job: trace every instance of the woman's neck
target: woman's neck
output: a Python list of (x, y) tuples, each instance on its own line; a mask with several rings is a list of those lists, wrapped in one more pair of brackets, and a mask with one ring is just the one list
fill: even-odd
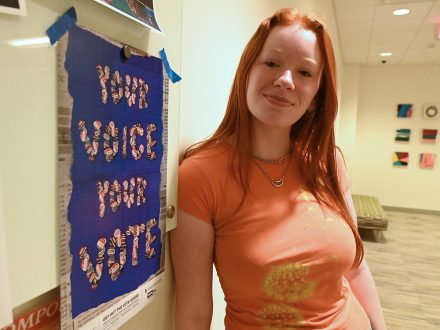
[(264, 129), (260, 129), (254, 126), (252, 140), (252, 152), (255, 156), (266, 159), (278, 159), (283, 157), (289, 152), (291, 148), (290, 129), (282, 128)]

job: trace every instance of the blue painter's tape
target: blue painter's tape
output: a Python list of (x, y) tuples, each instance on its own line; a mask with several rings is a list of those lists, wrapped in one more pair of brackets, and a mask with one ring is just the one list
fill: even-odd
[(72, 7), (51, 26), (47, 30), (47, 34), (50, 40), (51, 45), (54, 45), (70, 28), (74, 26), (77, 20), (76, 8)]
[(164, 62), (165, 68), (170, 79), (173, 83), (175, 83), (181, 80), (182, 78), (176, 73), (172, 70), (167, 59), (167, 57), (164, 49), (161, 49), (159, 53), (162, 60)]

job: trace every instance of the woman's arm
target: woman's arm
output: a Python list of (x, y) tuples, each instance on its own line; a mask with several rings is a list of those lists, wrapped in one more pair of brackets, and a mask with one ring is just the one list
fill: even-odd
[[(380, 301), (377, 293), (375, 284), (372, 275), (368, 266), (364, 258), (359, 267), (351, 270), (346, 274), (346, 278), (350, 283), (351, 289), (366, 312), (372, 324), (373, 330), (386, 330), (386, 326)], [(348, 189), (345, 194), (345, 198), (351, 214), (357, 225), (356, 214), (350, 191)]]
[(214, 231), (211, 225), (193, 216), (182, 211), (178, 211), (178, 227), (170, 232), (171, 257), (175, 275), (176, 287), (176, 301), (175, 330), (209, 330), (211, 322), (213, 305), (212, 300), (212, 272), (214, 240)]

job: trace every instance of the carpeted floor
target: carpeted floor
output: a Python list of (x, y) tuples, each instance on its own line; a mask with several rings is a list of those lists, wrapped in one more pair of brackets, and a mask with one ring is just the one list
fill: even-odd
[(361, 232), (364, 242), (366, 254), (366, 259), (373, 274), (383, 308), (388, 330), (428, 330), (440, 329), (440, 216), (417, 213), (411, 213), (392, 211), (386, 211), (389, 221), (388, 230), (384, 232), (382, 241), (378, 242), (371, 241), (371, 232)]

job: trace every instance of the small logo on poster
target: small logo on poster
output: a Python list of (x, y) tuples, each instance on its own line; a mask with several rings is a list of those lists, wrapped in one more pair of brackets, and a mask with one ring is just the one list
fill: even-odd
[(147, 299), (149, 299), (153, 296), (155, 295), (157, 290), (155, 289), (151, 289), (153, 290), (148, 291), (147, 295)]

